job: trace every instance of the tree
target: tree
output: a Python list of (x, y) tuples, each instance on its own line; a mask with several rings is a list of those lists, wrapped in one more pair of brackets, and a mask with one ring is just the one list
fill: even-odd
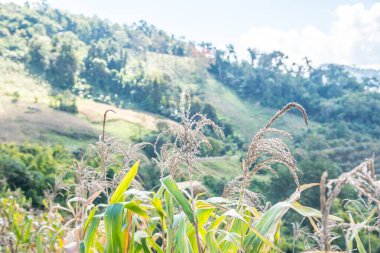
[(54, 179), (60, 168), (71, 162), (72, 156), (60, 146), (46, 147), (35, 144), (11, 145), (13, 144), (0, 144), (0, 178), (4, 178), (12, 190), (19, 188), (24, 192), (26, 197), (31, 198), (33, 205), (41, 207), (44, 196), (43, 191), (49, 189), (49, 185), (54, 185)]
[(51, 50), (51, 41), (49, 37), (45, 36), (39, 36), (37, 37), (33, 37), (30, 42), (29, 45), (29, 63), (32, 69), (39, 72), (43, 72), (47, 70), (49, 67), (49, 63), (50, 59), (49, 58)]
[(87, 66), (85, 74), (87, 82), (94, 86), (99, 88), (102, 89), (106, 89), (107, 85), (111, 85), (111, 78), (112, 80), (111, 72), (108, 68), (107, 66), (107, 62), (105, 60), (98, 58), (94, 58)]
[(257, 58), (258, 52), (257, 50), (252, 48), (248, 48), (247, 50), (248, 50), (250, 58), (250, 62), (252, 66), (254, 66), (254, 62)]
[(227, 61), (231, 61), (232, 58), (235, 62), (237, 62), (237, 58), (234, 46), (232, 44), (228, 44), (227, 46), (226, 44), (227, 52), (228, 52), (227, 57)]
[(125, 50), (115, 40), (107, 38), (108, 39), (102, 39), (97, 42), (92, 43), (90, 48), (84, 61), (85, 67), (80, 75), (85, 78), (88, 83), (97, 87), (105, 91), (116, 91), (120, 88), (119, 85), (121, 83), (120, 76), (121, 71), (125, 65), (127, 61), (127, 55)]
[(79, 68), (79, 60), (76, 54), (76, 50), (75, 35), (70, 32), (66, 32), (55, 37), (54, 42), (55, 46), (52, 61), (51, 59), (50, 66), (48, 76), (50, 81), (54, 87), (65, 90), (66, 89), (72, 89), (75, 83), (75, 79)]

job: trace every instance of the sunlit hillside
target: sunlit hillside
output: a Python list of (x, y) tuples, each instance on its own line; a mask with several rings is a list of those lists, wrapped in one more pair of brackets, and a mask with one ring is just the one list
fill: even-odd
[[(208, 42), (187, 40), (179, 34), (171, 34), (143, 20), (134, 23), (122, 24), (97, 17), (53, 8), (46, 1), (21, 4), (0, 2), (0, 252), (134, 253), (147, 252), (163, 253), (324, 252), (380, 252), (380, 191), (378, 162), (380, 149), (380, 71), (332, 63), (317, 65), (306, 56), (296, 62), (283, 52), (262, 50), (252, 46), (245, 50), (247, 57), (241, 57), (240, 46), (231, 44), (221, 47)], [(301, 39), (314, 31), (310, 27), (293, 46), (303, 52), (310, 41)], [(296, 33), (282, 33), (283, 38)], [(290, 43), (294, 38), (288, 38), (284, 43)], [(274, 39), (276, 30), (270, 29)]]

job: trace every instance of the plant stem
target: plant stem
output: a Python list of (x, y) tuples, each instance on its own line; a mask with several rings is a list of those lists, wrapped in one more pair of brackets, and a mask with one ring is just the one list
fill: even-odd
[(326, 195), (326, 184), (327, 176), (328, 176), (327, 172), (324, 172), (321, 178), (320, 189), (320, 195), (321, 193), (320, 199), (322, 215), (321, 224), (322, 225), (321, 230), (321, 239), (324, 251), (328, 252), (330, 248), (330, 246), (328, 238), (328, 221), (329, 209), (327, 204)]
[(198, 229), (198, 223), (195, 211), (195, 207), (194, 192), (193, 186), (192, 171), (192, 167), (188, 161), (189, 182), (190, 186), (191, 200), (191, 204), (194, 215), (194, 225), (196, 238), (198, 250), (199, 253), (201, 253), (203, 252), (201, 246)]

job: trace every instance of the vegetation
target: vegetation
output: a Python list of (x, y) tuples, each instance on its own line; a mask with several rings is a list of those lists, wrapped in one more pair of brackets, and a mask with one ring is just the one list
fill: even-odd
[(55, 109), (71, 113), (75, 113), (79, 111), (78, 110), (76, 103), (76, 97), (71, 94), (66, 90), (65, 92), (57, 94), (53, 96), (52, 95), (53, 100), (51, 103), (51, 107)]
[[(193, 96), (197, 97), (201, 109), (195, 109), (208, 114), (211, 119), (221, 126), (226, 135), (227, 142), (241, 146), (243, 140), (249, 140), (253, 124), (258, 129), (259, 125), (256, 121), (242, 120), (235, 116), (236, 112), (224, 108), (210, 93), (221, 90), (221, 101), (236, 102), (228, 97), (237, 94), (246, 106), (255, 108), (256, 114), (251, 110), (240, 108), (246, 114), (246, 118), (263, 115), (268, 119), (270, 111), (265, 111), (265, 107), (276, 108), (291, 100), (303, 104), (311, 119), (320, 123), (313, 133), (309, 132), (295, 131), (295, 145), (311, 153), (317, 149), (342, 170), (359, 159), (370, 156), (372, 151), (379, 149), (379, 93), (375, 91), (380, 82), (375, 78), (355, 79), (344, 66), (330, 65), (313, 68), (308, 58), (302, 65), (292, 64), (282, 52), (263, 53), (251, 48), (247, 52), (251, 60), (238, 60), (233, 46), (229, 45), (223, 50), (215, 48), (212, 44), (188, 42), (169, 35), (155, 27), (143, 21), (130, 25), (113, 24), (95, 17), (91, 18), (75, 15), (51, 8), (44, 4), (36, 4), (32, 6), (20, 6), (12, 4), (1, 4), (1, 24), (3, 28), (1, 34), (0, 53), (4, 60), (16, 61), (25, 65), (27, 71), (48, 82), (56, 91), (52, 91), (53, 96), (69, 90), (76, 95), (115, 105), (122, 108), (135, 108), (159, 114), (172, 119), (176, 109), (176, 99), (183, 90), (191, 89)], [(73, 112), (77, 111), (70, 98), (62, 103), (55, 99), (56, 108)], [(351, 148), (355, 151), (355, 157), (345, 159)], [(232, 90), (235, 94), (228, 93), (216, 80)], [(210, 102), (205, 98), (210, 96)]]
[(8, 187), (13, 190), (20, 189), (28, 199), (30, 199), (33, 205), (41, 207), (44, 199), (43, 192), (49, 189), (50, 186), (54, 185), (54, 179), (57, 173), (62, 173), (72, 159), (72, 155), (60, 146), (49, 147), (45, 147), (35, 144), (26, 144), (21, 145), (3, 144), (0, 145), (0, 177), (7, 182)]
[[(307, 116), (304, 108), (295, 103), (290, 103), (281, 109), (253, 138), (242, 164), (242, 174), (224, 186), (223, 196), (206, 198), (200, 194), (193, 181), (193, 176), (198, 167), (200, 148), (204, 145), (211, 148), (210, 143), (204, 133), (209, 125), (217, 135), (224, 136), (220, 128), (203, 114), (191, 115), (189, 95), (184, 95), (181, 100), (179, 114), (181, 122), (163, 121), (164, 127), (154, 146), (157, 157), (153, 160), (161, 170), (160, 183), (156, 191), (144, 190), (144, 182), (139, 179), (139, 160), (146, 159), (142, 152), (147, 143), (135, 144), (127, 147), (121, 142), (104, 134), (100, 138), (73, 167), (74, 182), (65, 182), (62, 176), (57, 178), (53, 187), (45, 192), (45, 211), (34, 210), (27, 206), (25, 200), (16, 202), (11, 192), (2, 193), (0, 213), (3, 225), (0, 231), (1, 250), (5, 252), (49, 252), (64, 249), (69, 252), (269, 252), (286, 249), (281, 233), (284, 215), (292, 210), (299, 214), (299, 224), (306, 218), (310, 224), (301, 228), (298, 224), (297, 237), (304, 236), (304, 245), (296, 245), (306, 250), (322, 250), (329, 251), (340, 246), (347, 251), (356, 249), (362, 252), (379, 247), (370, 238), (379, 232), (380, 210), (379, 185), (375, 175), (373, 159), (367, 160), (352, 170), (326, 183), (327, 173), (322, 176), (321, 183), (300, 184), (298, 173), (298, 167), (288, 147), (279, 137), (266, 137), (270, 134), (289, 136), (288, 132), (270, 127), (272, 123), (289, 110), (295, 108), (301, 111), (307, 124)], [(268, 206), (262, 195), (248, 189), (249, 182), (261, 171), (268, 171), (277, 175), (275, 164), (279, 164), (288, 170), (296, 185), (293, 193), (287, 199)], [(348, 200), (344, 207), (338, 206), (339, 216), (330, 215), (335, 200), (345, 184), (351, 184), (360, 196), (359, 200)], [(321, 211), (302, 205), (299, 201), (304, 193), (320, 184)], [(64, 206), (54, 203), (61, 193), (68, 197)], [(188, 179), (180, 189), (174, 178)], [(158, 147), (161, 136), (168, 136), (166, 143)], [(336, 240), (341, 237), (345, 239), (343, 244)], [(296, 246), (293, 242), (293, 252)]]
[[(379, 250), (379, 183), (374, 165), (379, 156), (367, 159), (380, 148), (379, 80), (366, 78), (355, 79), (345, 66), (329, 65), (313, 68), (307, 58), (302, 65), (291, 64), (282, 52), (263, 53), (248, 48), (250, 60), (239, 60), (232, 45), (221, 51), (208, 42), (196, 43), (177, 38), (143, 21), (130, 25), (114, 24), (98, 18), (75, 15), (51, 8), (43, 3), (30, 5), (0, 4), (0, 141), (0, 187), (0, 252), (274, 252), (278, 251), (297, 252), (313, 250), (375, 252)], [(109, 118), (105, 129), (102, 112), (112, 109), (118, 113)], [(303, 117), (293, 114), (281, 117), (292, 108), (298, 109)], [(187, 95), (178, 103), (177, 99), (186, 89), (191, 96)], [(294, 101), (276, 113), (274, 108), (279, 108), (289, 101)], [(302, 121), (311, 123), (306, 131)], [(97, 132), (103, 132), (96, 144)], [(358, 161), (364, 162), (351, 170)]]
[[(124, 100), (130, 100), (130, 102), (150, 111), (170, 115), (173, 104), (172, 97), (168, 94), (179, 94), (178, 90), (168, 85), (167, 76), (160, 72), (156, 73), (145, 73), (143, 69), (139, 68), (133, 74), (127, 71), (126, 64), (130, 57), (128, 52), (132, 50), (138, 52), (146, 50), (153, 52), (166, 53), (181, 56), (195, 47), (169, 36), (164, 32), (142, 21), (131, 26), (119, 26), (96, 18), (87, 18), (68, 14), (61, 11), (52, 9), (42, 3), (35, 8), (18, 6), (13, 4), (1, 4), (1, 10), (3, 31), (1, 37), (1, 56), (26, 63), (30, 71), (47, 79), (54, 88), (65, 90), (74, 90), (83, 95), (94, 96), (96, 100), (119, 103)], [(142, 93), (146, 98), (143, 102), (139, 99)]]
[[(261, 53), (254, 49), (248, 49), (251, 61), (237, 61), (236, 54), (232, 45), (228, 45), (226, 50), (220, 50), (214, 49), (215, 58), (210, 67), (210, 71), (216, 78), (236, 92), (241, 98), (259, 103), (263, 106), (278, 107), (290, 100), (304, 105), (311, 119), (324, 124), (314, 136), (302, 134), (300, 145), (310, 152), (309, 146), (314, 145), (313, 149), (327, 150), (328, 157), (339, 165), (342, 170), (355, 160), (340, 157), (342, 153), (350, 152), (343, 145), (338, 149), (334, 149), (340, 141), (351, 142), (353, 135), (358, 135), (351, 144), (353, 149), (359, 154), (363, 146), (370, 145), (367, 138), (379, 140), (378, 123), (380, 94), (371, 88), (380, 86), (380, 82), (375, 78), (365, 78), (359, 80), (349, 73), (346, 67), (332, 64), (313, 68), (309, 59), (305, 58), (304, 65), (289, 64), (287, 56), (280, 52), (273, 52), (269, 54)], [(318, 145), (304, 138), (320, 139), (322, 145)], [(370, 156), (369, 152), (366, 156)]]

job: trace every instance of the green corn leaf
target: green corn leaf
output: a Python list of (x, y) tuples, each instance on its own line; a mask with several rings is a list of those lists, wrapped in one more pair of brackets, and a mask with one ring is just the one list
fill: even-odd
[(165, 212), (163, 208), (161, 200), (157, 198), (153, 198), (152, 203), (152, 204), (155, 208), (160, 217), (163, 218), (166, 216)]
[(231, 209), (223, 214), (223, 216), (228, 216), (238, 220), (244, 224), (247, 224), (249, 227), (251, 232), (253, 232), (252, 235), (254, 235), (259, 240), (260, 244), (264, 243), (266, 247), (267, 246), (268, 246), (281, 252), (281, 250), (277, 247), (270, 241), (266, 238), (264, 237), (263, 233), (256, 228), (254, 227), (250, 224), (238, 213), (233, 209)]
[[(227, 216), (221, 215), (215, 219), (207, 230), (205, 238), (207, 247), (208, 247), (210, 253), (211, 252), (236, 252), (239, 247), (243, 252), (242, 246), (241, 248), (240, 243), (236, 244), (230, 240), (226, 240), (226, 234), (223, 234), (224, 230), (222, 229), (218, 229), (218, 228), (225, 220)], [(217, 231), (219, 234), (218, 239), (216, 239), (216, 235)], [(227, 233), (231, 233), (226, 231), (225, 231)]]
[(243, 248), (240, 243), (240, 239), (241, 239), (239, 234), (235, 233), (231, 233), (227, 231), (223, 230), (218, 231), (225, 236), (224, 237), (223, 240), (233, 243), (234, 246), (237, 246), (240, 251), (243, 251)]
[(85, 235), (84, 242), (84, 252), (86, 253), (90, 253), (91, 247), (92, 249), (95, 245), (95, 239), (96, 235), (100, 220), (100, 217), (95, 216), (95, 217), (93, 216), (90, 221), (88, 227), (87, 231)]
[(220, 249), (216, 239), (215, 240), (215, 236), (216, 230), (208, 230), (205, 237), (207, 247), (209, 250), (209, 252), (221, 253), (222, 252), (221, 249)]
[(182, 213), (178, 216), (176, 216), (176, 223), (178, 227), (175, 238), (175, 252), (188, 253), (192, 252), (192, 247), (191, 249), (190, 243), (186, 234), (186, 216)]
[(164, 253), (164, 252), (161, 248), (152, 238), (148, 237), (146, 239), (150, 245), (156, 252), (160, 253)]
[[(123, 243), (125, 239), (126, 232), (125, 228), (129, 222), (125, 217), (125, 213), (124, 209), (129, 210), (134, 213), (144, 218), (149, 219), (149, 217), (144, 206), (135, 201), (128, 202), (119, 202), (115, 204), (108, 206), (105, 212), (104, 217), (104, 223), (106, 234), (106, 247), (105, 252), (111, 253), (115, 252), (116, 253), (124, 251), (125, 246)], [(89, 234), (91, 227), (91, 223), (89, 226), (88, 232)], [(98, 217), (94, 216), (93, 220)], [(132, 248), (135, 245), (131, 245)]]
[[(225, 220), (226, 216), (220, 216), (212, 223), (206, 234), (206, 241), (209, 252), (236, 252), (239, 250), (243, 252), (244, 250), (240, 244), (240, 237), (239, 235), (235, 233), (231, 233), (222, 229), (217, 229), (221, 223)], [(216, 232), (217, 233), (219, 234), (219, 239), (218, 241), (215, 237)]]
[(42, 253), (44, 252), (43, 247), (42, 239), (42, 235), (39, 233), (36, 238), (37, 253)]
[(367, 253), (367, 252), (358, 234), (357, 235), (356, 233), (355, 238), (357, 244), (357, 248), (360, 253)]
[(144, 238), (142, 240), (141, 246), (142, 245), (143, 252), (146, 253), (150, 253), (151, 251), (150, 252), (148, 245), (147, 240), (148, 239)]
[(214, 208), (210, 209), (197, 209), (196, 214), (197, 219), (199, 227), (204, 225), (208, 222), (210, 217), (214, 210)]
[[(357, 248), (360, 253), (367, 253), (367, 251), (365, 249), (359, 236), (359, 232), (358, 230), (354, 230), (352, 236), (353, 238), (350, 239), (350, 244), (349, 246), (351, 251), (353, 247), (352, 244), (352, 240), (354, 237), (357, 245)], [(355, 222), (351, 214), (349, 214), (350, 222), (353, 225), (355, 225)], [(366, 223), (366, 221), (363, 222)]]
[(161, 180), (161, 181), (165, 188), (170, 194), (177, 202), (180, 206), (183, 211), (187, 216), (189, 219), (191, 223), (195, 224), (195, 219), (193, 211), (189, 203), (181, 192), (173, 179), (169, 176), (162, 179)]
[(32, 226), (32, 221), (31, 219), (27, 219), (24, 231), (22, 240), (24, 243), (28, 242), (30, 238), (30, 234)]
[[(299, 203), (297, 201), (293, 203), (289, 203), (290, 207), (296, 211), (300, 214), (305, 217), (310, 217), (321, 218), (322, 216), (321, 212), (320, 211), (313, 208), (304, 206)], [(344, 220), (338, 217), (331, 215), (329, 215), (328, 218), (333, 221), (339, 222), (343, 222)]]
[(91, 211), (85, 223), (83, 232), (86, 233), (88, 227), (97, 210), (98, 207), (96, 205)]
[[(282, 218), (300, 197), (301, 192), (312, 187), (320, 185), (313, 183), (304, 185), (303, 185), (295, 192), (285, 201), (277, 203), (261, 216), (255, 227), (260, 234), (270, 238), (275, 236), (276, 230)], [(264, 242), (256, 233), (252, 233), (244, 238), (244, 247), (247, 251), (252, 252), (263, 252), (267, 247), (263, 244)], [(300, 205), (295, 205), (300, 212), (305, 212), (316, 213), (316, 211), (309, 209), (301, 208)], [(280, 249), (275, 248), (276, 250)]]
[(111, 204), (117, 203), (123, 201), (124, 194), (125, 192), (128, 188), (135, 177), (137, 173), (139, 164), (139, 161), (137, 161), (131, 168), (127, 174), (125, 176), (121, 182), (112, 195), (109, 202)]
[(79, 252), (81, 253), (85, 252), (85, 246), (83, 241), (81, 241), (79, 245)]
[[(172, 250), (174, 243), (173, 244), (174, 238), (173, 226), (174, 220), (174, 210), (173, 201), (171, 196), (168, 191), (164, 191), (163, 196), (164, 194), (165, 202), (165, 206), (167, 214), (166, 220), (168, 225), (167, 226), (167, 238), (166, 253), (168, 253), (172, 252)], [(163, 187), (159, 189), (166, 189)]]
[(124, 237), (125, 232), (122, 228), (123, 226), (124, 204), (114, 204), (109, 206), (108, 206), (105, 212), (104, 219), (104, 224), (106, 235), (106, 245), (105, 252), (110, 253), (121, 253), (123, 249), (122, 241)]
[(141, 205), (135, 201), (130, 201), (132, 202), (128, 202), (124, 203), (124, 208), (126, 208), (130, 210), (134, 213), (135, 213), (144, 218), (149, 219), (149, 217), (144, 206)]

